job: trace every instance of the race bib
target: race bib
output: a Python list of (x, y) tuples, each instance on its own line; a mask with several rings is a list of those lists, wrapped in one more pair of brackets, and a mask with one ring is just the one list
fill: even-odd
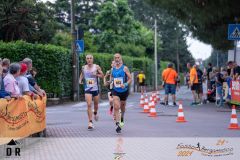
[(88, 88), (93, 87), (94, 87), (95, 83), (95, 78), (87, 78), (86, 80), (86, 84)]
[(120, 88), (121, 86), (122, 83), (123, 85), (123, 77), (118, 77), (120, 78), (114, 78), (114, 85), (116, 88)]

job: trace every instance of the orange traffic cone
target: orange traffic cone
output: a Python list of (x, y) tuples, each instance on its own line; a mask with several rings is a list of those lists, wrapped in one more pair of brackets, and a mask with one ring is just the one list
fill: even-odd
[(183, 109), (182, 102), (179, 102), (178, 116), (176, 122), (186, 122), (184, 115)]
[(145, 101), (143, 113), (149, 113), (150, 110), (148, 100), (148, 96), (146, 94), (145, 99)]
[(150, 97), (149, 105), (152, 101), (153, 97), (153, 95), (150, 96)]
[(154, 99), (152, 99), (151, 106), (150, 110), (149, 117), (157, 117), (157, 112), (156, 111)]
[(140, 105), (140, 107), (144, 107), (144, 98), (143, 94), (141, 94)]
[(231, 129), (239, 130), (240, 129), (238, 125), (237, 117), (236, 108), (234, 104), (232, 107), (232, 111), (230, 125), (228, 128)]

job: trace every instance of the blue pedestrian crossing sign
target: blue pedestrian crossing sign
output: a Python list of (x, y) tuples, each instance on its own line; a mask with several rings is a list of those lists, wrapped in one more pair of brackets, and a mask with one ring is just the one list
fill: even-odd
[(84, 53), (84, 40), (76, 40), (76, 52), (81, 53), (79, 54)]
[(228, 40), (240, 40), (240, 24), (229, 24), (228, 27)]

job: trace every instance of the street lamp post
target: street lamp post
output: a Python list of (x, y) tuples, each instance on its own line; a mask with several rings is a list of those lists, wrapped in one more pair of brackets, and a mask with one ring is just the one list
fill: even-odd
[(77, 74), (77, 58), (75, 50), (76, 33), (75, 32), (75, 16), (74, 18), (75, 12), (75, 8), (74, 3), (75, 5), (75, 0), (71, 0), (70, 6), (71, 10), (71, 28), (72, 42), (71, 46), (72, 58), (72, 97), (73, 101), (76, 101), (77, 99), (77, 84), (78, 86), (77, 77), (78, 79)]
[(158, 83), (157, 79), (158, 81), (157, 74), (158, 71), (157, 66), (157, 21), (155, 18), (155, 40), (154, 51), (155, 65), (155, 87), (154, 87), (156, 91), (158, 87)]
[(177, 33), (177, 42), (176, 40), (177, 44), (177, 53), (176, 51), (177, 57), (177, 69), (178, 75), (180, 73), (180, 69), (179, 64), (180, 63), (179, 60), (179, 46), (178, 48), (179, 44), (178, 35)]

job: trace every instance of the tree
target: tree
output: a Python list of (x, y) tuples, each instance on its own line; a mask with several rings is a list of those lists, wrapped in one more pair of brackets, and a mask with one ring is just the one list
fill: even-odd
[(128, 0), (129, 4), (134, 13), (135, 18), (143, 23), (150, 28), (152, 28), (154, 23), (155, 18), (157, 21), (158, 35), (158, 39), (161, 39), (161, 47), (159, 51), (158, 52), (158, 60), (160, 63), (160, 59), (165, 61), (169, 61), (175, 63), (175, 66), (177, 66), (176, 54), (178, 49), (180, 60), (180, 71), (183, 71), (187, 62), (193, 62), (194, 60), (191, 54), (187, 49), (188, 47), (186, 41), (186, 36), (189, 34), (187, 28), (183, 25), (174, 17), (161, 8), (160, 7), (152, 6), (144, 1), (138, 0)]
[(107, 52), (112, 53), (118, 51), (124, 52), (122, 53), (137, 56), (151, 56), (153, 53), (153, 32), (143, 26), (143, 24), (139, 22), (134, 19), (133, 13), (128, 4), (126, 0), (117, 0), (113, 2), (109, 1), (105, 2), (102, 6), (102, 8), (99, 13), (95, 20), (95, 24), (97, 29), (97, 33), (95, 36), (95, 44), (99, 45), (99, 52)]
[(7, 41), (20, 40), (25, 40), (29, 42), (36, 42), (47, 43), (51, 38), (54, 34), (55, 30), (54, 29), (55, 24), (52, 18), (51, 12), (48, 9), (43, 3), (32, 0), (1, 0), (0, 3), (0, 39)]
[(216, 0), (186, 0), (182, 1), (176, 0), (145, 0), (149, 2), (154, 6), (158, 6), (158, 7), (166, 10), (170, 14), (176, 17), (180, 20), (182, 24), (184, 24), (190, 29), (193, 34), (193, 36), (202, 41), (208, 44), (211, 44), (214, 48), (222, 50), (226, 50), (232, 47), (233, 43), (227, 40), (227, 30), (228, 24), (232, 23), (236, 23), (235, 19), (240, 17), (240, 12), (239, 8), (240, 2), (239, 0), (220, 0), (222, 1)]
[[(79, 1), (75, 1), (75, 8), (76, 12), (75, 16), (76, 26), (78, 26), (85, 31), (89, 31), (89, 29), (93, 29), (95, 28), (93, 24), (94, 24), (94, 20), (96, 16), (99, 11), (101, 5), (103, 1), (101, 0), (83, 0)], [(54, 12), (55, 13), (55, 17), (58, 22), (62, 24), (64, 24), (65, 27), (70, 28), (71, 17), (70, 16), (70, 1), (62, 0), (56, 0), (55, 3), (48, 2), (48, 4)]]

